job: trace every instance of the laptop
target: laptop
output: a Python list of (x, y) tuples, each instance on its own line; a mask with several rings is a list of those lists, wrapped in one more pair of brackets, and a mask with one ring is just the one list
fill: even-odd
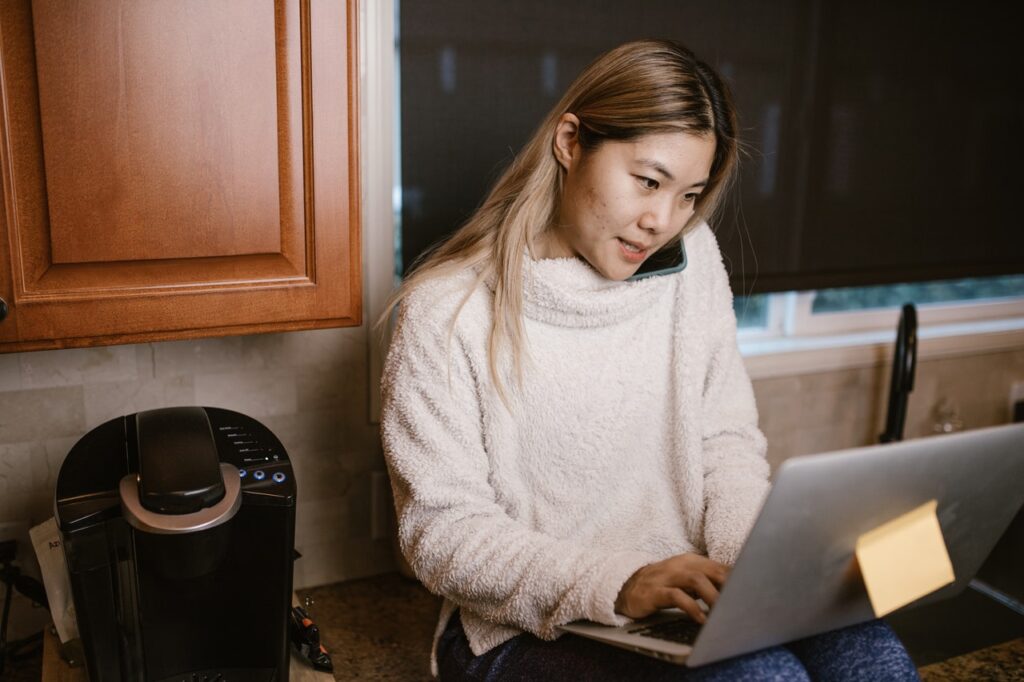
[(758, 517), (704, 626), (699, 626), (680, 610), (666, 610), (618, 628), (582, 621), (563, 626), (562, 630), (675, 663), (697, 666), (873, 619), (875, 615), (853, 557), (857, 537), (933, 499), (938, 501), (937, 513), (955, 574), (955, 582), (904, 607), (909, 608), (955, 595), (965, 588), (1024, 502), (1024, 423), (792, 458), (782, 464)]

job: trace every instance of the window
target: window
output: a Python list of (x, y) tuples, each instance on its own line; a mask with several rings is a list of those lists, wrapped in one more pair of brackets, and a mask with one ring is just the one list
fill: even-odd
[(965, 336), (984, 331), (1000, 331), (1024, 327), (1024, 275), (1014, 275), (880, 286), (829, 289), (817, 291), (737, 296), (734, 303), (742, 349), (750, 355), (801, 348), (820, 348), (881, 341), (892, 337), (900, 309), (904, 303), (913, 302), (917, 308), (919, 329), (936, 336), (956, 333)]
[(771, 299), (781, 295), (775, 294), (757, 294), (749, 296), (737, 296), (734, 300), (734, 308), (737, 318), (738, 329), (759, 330), (769, 327), (769, 310)]
[[(753, 294), (1024, 272), (1024, 232), (1010, 228), (1019, 212), (1014, 189), (1024, 183), (1024, 165), (1016, 162), (1024, 143), (1024, 118), (1011, 84), (1024, 66), (1012, 4), (984, 3), (971, 13), (952, 3), (874, 3), (869, 12), (856, 0), (821, 3), (685, 0), (634, 4), (531, 0), (504, 3), (463, 0), (398, 0), (399, 16), (401, 215), (400, 257), (406, 265), (464, 222), (574, 77), (599, 53), (624, 41), (648, 36), (679, 39), (718, 70), (734, 91), (745, 151), (733, 206), (715, 224), (721, 250), (740, 289)], [(954, 117), (934, 115), (953, 101), (962, 104)], [(746, 303), (748, 313), (764, 315), (771, 305)]]
[(977, 278), (883, 286), (860, 287), (833, 289), (816, 292), (812, 307), (813, 314), (882, 308), (900, 306), (906, 302), (913, 302), (918, 305), (972, 301), (1010, 299), (1024, 296), (1024, 275), (987, 278)]

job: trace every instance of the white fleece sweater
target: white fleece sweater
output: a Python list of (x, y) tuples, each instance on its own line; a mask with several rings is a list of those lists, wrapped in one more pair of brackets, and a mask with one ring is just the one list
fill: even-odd
[(457, 606), (473, 653), (478, 655), (525, 630), (548, 640), (558, 636), (557, 626), (581, 618), (613, 625), (628, 621), (613, 611), (619, 588), (641, 566), (689, 551), (732, 564), (768, 489), (768, 468), (751, 385), (738, 351), (731, 293), (714, 234), (703, 224), (686, 236), (689, 265), (682, 273), (631, 282), (609, 281), (576, 259), (527, 260), (524, 272), (524, 311), (528, 353), (522, 383), (514, 381), (508, 357), (498, 363), (511, 404), (504, 405), (491, 382), (487, 354), (493, 292), (483, 284), (473, 292), (451, 328), (450, 323), (474, 278), (472, 271), (421, 286), (404, 300), (385, 368), (382, 435), (397, 508), (401, 546), (418, 578), (433, 592), (445, 597), (437, 634)]

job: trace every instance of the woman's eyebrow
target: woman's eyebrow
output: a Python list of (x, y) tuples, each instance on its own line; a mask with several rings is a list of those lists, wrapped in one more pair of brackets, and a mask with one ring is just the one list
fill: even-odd
[(671, 181), (675, 181), (674, 177), (664, 165), (657, 161), (646, 158), (641, 158), (636, 161), (641, 165), (648, 167), (661, 174), (667, 179)]
[[(656, 160), (645, 158), (640, 158), (635, 161), (639, 164), (648, 167), (664, 176), (668, 181), (674, 181), (675, 177), (671, 173), (665, 166)], [(692, 188), (703, 187), (707, 185), (709, 181), (707, 178), (694, 183), (688, 187), (688, 189)]]

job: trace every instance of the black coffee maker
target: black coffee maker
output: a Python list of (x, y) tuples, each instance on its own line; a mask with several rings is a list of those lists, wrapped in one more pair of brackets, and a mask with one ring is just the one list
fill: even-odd
[(72, 591), (90, 679), (94, 682), (287, 682), (289, 661), (287, 627), (291, 596), (296, 491), (291, 464), (279, 440), (262, 423), (236, 412), (215, 408), (179, 407), (141, 412), (111, 420), (90, 431), (73, 446), (59, 472), (56, 493), (56, 519), (62, 534)]

